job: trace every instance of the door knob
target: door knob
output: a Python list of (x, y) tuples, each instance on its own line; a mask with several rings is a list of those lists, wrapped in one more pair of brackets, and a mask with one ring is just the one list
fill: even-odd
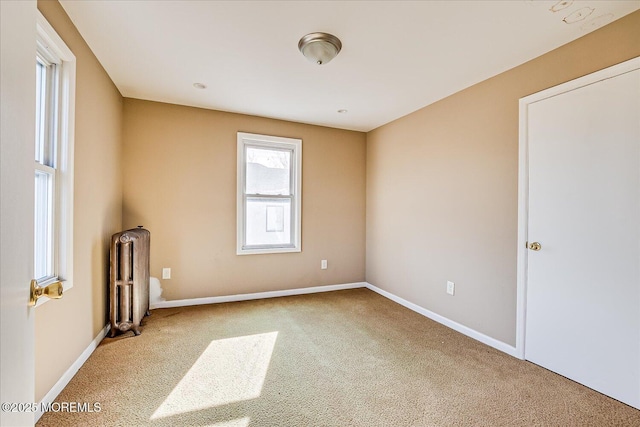
[(538, 242), (532, 242), (527, 245), (528, 249), (535, 251), (540, 251), (542, 247), (540, 243)]
[(37, 300), (41, 297), (45, 295), (52, 299), (57, 299), (62, 298), (63, 294), (63, 286), (62, 282), (58, 281), (51, 284), (45, 287), (38, 286), (37, 281), (35, 280), (31, 280), (30, 289), (29, 306), (35, 306)]

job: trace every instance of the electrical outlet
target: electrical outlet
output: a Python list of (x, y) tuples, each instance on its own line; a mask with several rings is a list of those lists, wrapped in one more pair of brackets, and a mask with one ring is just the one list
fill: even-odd
[(163, 268), (162, 271), (162, 278), (165, 279), (171, 279), (171, 268)]
[(325, 270), (329, 267), (328, 266), (327, 260), (321, 260), (321, 269)]
[(447, 288), (446, 290), (447, 294), (454, 295), (455, 289), (455, 283), (450, 281), (447, 281)]

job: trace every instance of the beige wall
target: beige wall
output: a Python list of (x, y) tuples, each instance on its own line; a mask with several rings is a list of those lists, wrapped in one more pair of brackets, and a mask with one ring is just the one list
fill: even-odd
[(36, 308), (36, 398), (40, 401), (97, 335), (107, 322), (108, 252), (110, 236), (121, 228), (122, 185), (120, 159), (121, 153), (122, 97), (106, 73), (57, 1), (38, 1), (38, 8), (76, 56), (77, 66), (76, 86), (74, 210), (74, 286), (60, 301), (50, 301)]
[[(172, 267), (172, 279), (162, 280), (163, 296), (169, 300), (228, 295), (363, 281), (365, 273), (365, 134), (264, 118), (125, 98), (124, 104), (123, 153), (124, 181), (123, 226), (127, 228), (143, 224), (151, 233), (151, 276), (161, 278), (162, 267)], [(236, 135), (238, 131), (303, 139), (302, 253), (236, 256)], [(329, 269), (320, 270), (320, 259), (328, 259)]]
[[(640, 55), (640, 12), (636, 12), (578, 40), (368, 133), (367, 138), (367, 281), (416, 304), (508, 344), (515, 345), (518, 142), (518, 100), (522, 97)], [(445, 293), (447, 279), (456, 282), (456, 294), (453, 298)]]

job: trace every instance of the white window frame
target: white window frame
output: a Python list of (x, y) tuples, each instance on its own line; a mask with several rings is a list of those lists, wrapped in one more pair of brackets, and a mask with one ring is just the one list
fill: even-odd
[[(53, 115), (56, 122), (51, 125), (51, 137), (55, 139), (54, 159), (53, 204), (53, 275), (38, 284), (42, 286), (61, 280), (65, 292), (73, 287), (73, 226), (74, 142), (75, 114), (76, 57), (42, 14), (38, 10), (36, 23), (37, 35), (36, 55), (50, 63), (56, 63), (57, 74), (56, 79), (58, 86)], [(45, 170), (50, 174), (53, 168), (36, 163), (35, 170)], [(50, 299), (45, 297), (37, 300), (37, 307)]]
[[(302, 178), (302, 140), (298, 139), (238, 132), (237, 139), (237, 255), (281, 253), (301, 252), (301, 220)], [(283, 149), (292, 151), (290, 171), (291, 187), (291, 203), (292, 207), (291, 218), (291, 226), (292, 246), (279, 245), (249, 246), (245, 245), (246, 229), (246, 203), (247, 197), (261, 197), (268, 198), (273, 196), (250, 194), (246, 193), (246, 147), (263, 147), (269, 149)]]

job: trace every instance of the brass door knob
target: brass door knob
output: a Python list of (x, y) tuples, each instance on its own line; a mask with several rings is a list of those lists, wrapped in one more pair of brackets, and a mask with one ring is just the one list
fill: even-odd
[(532, 242), (527, 245), (528, 249), (535, 251), (540, 251), (542, 247), (540, 243), (538, 242)]
[(32, 280), (30, 286), (30, 291), (29, 306), (35, 306), (37, 299), (43, 296), (46, 296), (52, 299), (57, 299), (62, 298), (63, 294), (63, 286), (62, 282), (58, 281), (51, 284), (45, 287), (39, 287), (36, 280)]

